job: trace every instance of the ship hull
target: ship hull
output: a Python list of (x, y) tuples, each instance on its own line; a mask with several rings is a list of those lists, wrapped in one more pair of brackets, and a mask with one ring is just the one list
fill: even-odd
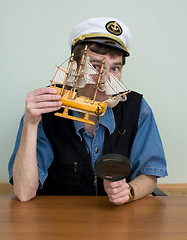
[[(65, 88), (60, 101), (62, 102), (62, 107), (68, 107), (71, 109), (75, 109), (73, 110), (88, 113), (93, 115), (102, 116), (104, 115), (108, 104), (107, 102), (102, 102), (94, 101), (91, 99), (87, 97), (81, 96), (76, 96), (76, 91), (74, 94), (71, 90), (67, 90)], [(61, 93), (62, 89), (54, 85), (50, 87), (57, 89), (57, 94), (61, 95)]]

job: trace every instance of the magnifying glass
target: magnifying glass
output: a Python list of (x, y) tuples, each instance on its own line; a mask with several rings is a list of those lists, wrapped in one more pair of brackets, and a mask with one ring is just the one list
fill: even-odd
[(111, 181), (118, 181), (122, 179), (127, 178), (131, 175), (132, 171), (131, 164), (130, 160), (126, 157), (120, 154), (116, 154), (112, 153), (113, 154), (106, 154), (98, 158), (95, 163), (95, 171), (96, 175), (104, 179)]

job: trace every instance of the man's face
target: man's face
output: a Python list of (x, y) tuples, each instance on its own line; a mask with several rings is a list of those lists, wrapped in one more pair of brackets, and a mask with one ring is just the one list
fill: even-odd
[[(123, 67), (122, 60), (122, 56), (118, 56), (111, 58), (109, 54), (106, 54), (106, 61), (109, 66), (109, 71), (107, 75), (107, 76), (109, 80), (109, 73), (112, 73), (119, 81), (121, 80), (122, 68)], [(90, 61), (94, 68), (95, 68), (99, 73), (101, 68), (104, 56), (105, 55), (103, 55), (93, 52), (89, 49), (88, 48), (87, 52), (90, 58)], [(78, 92), (79, 94), (80, 95), (92, 98), (94, 97), (95, 89), (96, 85), (91, 84), (87, 84), (84, 88), (80, 88)], [(96, 99), (98, 101), (104, 101), (109, 98), (108, 97), (104, 92), (99, 91), (99, 89), (98, 88)]]

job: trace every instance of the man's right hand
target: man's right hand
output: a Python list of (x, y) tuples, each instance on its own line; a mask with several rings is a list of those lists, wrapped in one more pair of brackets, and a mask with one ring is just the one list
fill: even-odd
[(29, 123), (35, 124), (39, 124), (41, 117), (42, 114), (51, 112), (56, 111), (60, 109), (62, 104), (60, 101), (61, 97), (60, 95), (56, 95), (57, 91), (56, 89), (49, 87), (44, 87), (33, 91), (29, 92), (25, 101), (25, 121), (27, 121)]

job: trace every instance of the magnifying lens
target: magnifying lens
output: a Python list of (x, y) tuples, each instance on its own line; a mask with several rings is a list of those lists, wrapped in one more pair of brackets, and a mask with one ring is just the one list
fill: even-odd
[(131, 164), (130, 160), (126, 157), (120, 154), (116, 154), (112, 153), (113, 154), (106, 154), (98, 158), (95, 163), (95, 171), (96, 175), (104, 179), (111, 181), (118, 181), (125, 178), (128, 178), (131, 174), (132, 173)]

